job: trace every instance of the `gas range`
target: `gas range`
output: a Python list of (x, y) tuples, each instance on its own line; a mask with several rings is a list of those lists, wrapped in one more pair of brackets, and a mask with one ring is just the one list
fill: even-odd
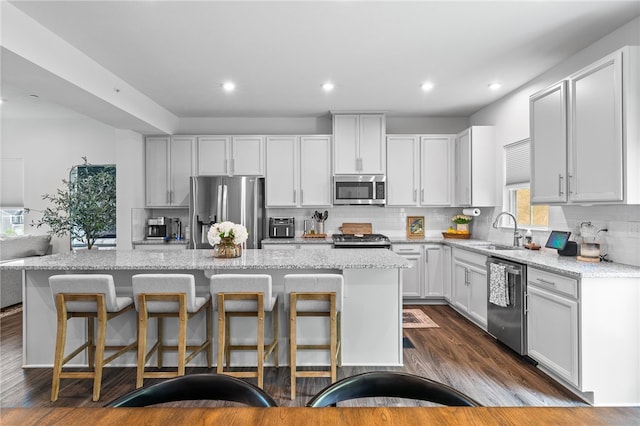
[(389, 238), (381, 234), (333, 234), (332, 238), (334, 242), (334, 248), (384, 248), (389, 249), (391, 245)]

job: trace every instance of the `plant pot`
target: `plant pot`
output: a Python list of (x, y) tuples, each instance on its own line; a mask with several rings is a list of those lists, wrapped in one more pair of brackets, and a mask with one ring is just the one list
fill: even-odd
[(213, 257), (218, 258), (231, 258), (240, 257), (242, 253), (242, 249), (241, 245), (235, 244), (232, 238), (222, 238), (220, 243), (215, 245), (213, 248)]
[(456, 227), (457, 231), (461, 232), (465, 232), (468, 233), (469, 231), (469, 225), (468, 223), (466, 224), (456, 224)]

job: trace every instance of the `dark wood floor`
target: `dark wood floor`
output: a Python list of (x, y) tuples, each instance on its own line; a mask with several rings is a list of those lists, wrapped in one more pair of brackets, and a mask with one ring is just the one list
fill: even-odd
[[(454, 387), (486, 406), (583, 406), (583, 402), (485, 333), (448, 306), (420, 306), (440, 327), (423, 329), (405, 329), (404, 334), (416, 348), (404, 348), (404, 367), (393, 368), (343, 367), (338, 372), (340, 378), (367, 371), (379, 370), (402, 371), (430, 378)], [(0, 407), (98, 407), (135, 388), (135, 368), (105, 368), (101, 399), (95, 403), (91, 401), (92, 381), (63, 379), (58, 401), (50, 403), (51, 369), (22, 369), (22, 319), (19, 313), (0, 319)], [(316, 393), (329, 384), (327, 378), (298, 379), (296, 401), (289, 400), (289, 373), (287, 368), (267, 368), (265, 372), (265, 389), (282, 406), (302, 406)], [(355, 400), (339, 404), (344, 406), (383, 405), (430, 405), (427, 403), (383, 398)], [(204, 402), (192, 402), (191, 406), (215, 406), (232, 404)], [(186, 373), (216, 372), (205, 368), (189, 368)], [(160, 380), (145, 380), (145, 385), (156, 383)]]

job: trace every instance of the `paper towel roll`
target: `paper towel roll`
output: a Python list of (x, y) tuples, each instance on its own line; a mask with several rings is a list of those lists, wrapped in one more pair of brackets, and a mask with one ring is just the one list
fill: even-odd
[(463, 209), (463, 214), (470, 216), (479, 216), (481, 213), (480, 209), (476, 208), (466, 208), (468, 209)]

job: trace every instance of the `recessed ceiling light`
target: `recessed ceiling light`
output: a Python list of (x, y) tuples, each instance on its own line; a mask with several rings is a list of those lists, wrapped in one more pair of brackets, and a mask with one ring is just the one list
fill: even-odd
[(235, 83), (228, 81), (230, 82), (224, 82), (222, 85), (223, 90), (227, 92), (231, 92), (235, 90), (236, 86)]
[(492, 83), (491, 83), (488, 85), (489, 89), (493, 90), (497, 90), (497, 89), (501, 88), (501, 84), (496, 82)]
[(433, 89), (434, 88), (434, 84), (430, 82), (425, 82), (421, 85), (421, 89), (424, 91), (429, 91)]
[(322, 89), (326, 92), (329, 92), (333, 90), (335, 86), (332, 82), (326, 82), (322, 85)]

